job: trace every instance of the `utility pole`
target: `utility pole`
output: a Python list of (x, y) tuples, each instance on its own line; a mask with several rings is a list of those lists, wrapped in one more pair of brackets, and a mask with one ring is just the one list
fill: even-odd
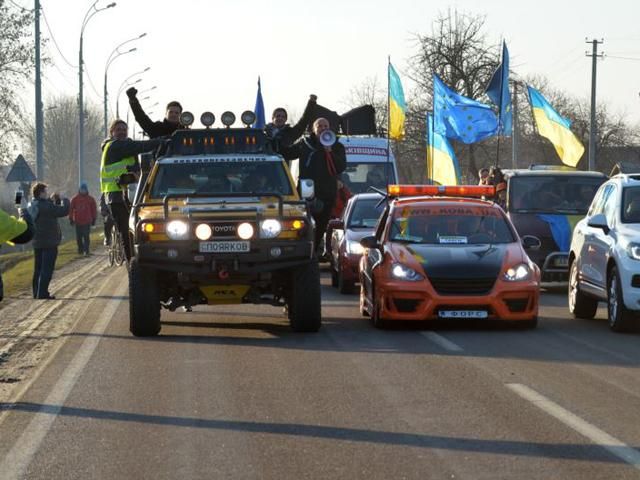
[(518, 140), (518, 95), (518, 82), (514, 80), (513, 85), (512, 116), (513, 119), (512, 124), (512, 168), (517, 170), (518, 166), (517, 162)]
[(603, 38), (599, 41), (596, 39), (589, 40), (585, 39), (586, 43), (592, 43), (592, 53), (585, 52), (585, 55), (592, 58), (592, 73), (591, 96), (590, 129), (589, 140), (588, 163), (588, 170), (595, 170), (596, 131), (597, 127), (596, 122), (596, 85), (597, 61), (598, 57), (603, 57), (603, 54), (598, 54), (598, 45), (604, 43)]
[(40, 49), (41, 45), (40, 36), (40, 0), (35, 0), (34, 8), (35, 22), (35, 112), (36, 146), (36, 178), (42, 182), (44, 175), (43, 148), (43, 136), (44, 138), (43, 117), (42, 90), (41, 75), (41, 53)]

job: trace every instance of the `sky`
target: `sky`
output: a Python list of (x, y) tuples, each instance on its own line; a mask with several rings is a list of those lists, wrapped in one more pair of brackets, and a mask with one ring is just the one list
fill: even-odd
[[(116, 0), (117, 6), (97, 13), (88, 23), (84, 33), (85, 99), (101, 106), (105, 63), (117, 44), (146, 32), (147, 36), (124, 47), (138, 49), (115, 59), (108, 71), (110, 110), (114, 110), (116, 92), (128, 76), (150, 67), (135, 86), (140, 90), (158, 87), (139, 96), (152, 118), (162, 119), (167, 101), (176, 100), (198, 117), (205, 110), (213, 111), (218, 119), (225, 109), (238, 113), (254, 107), (258, 75), (261, 79), (267, 115), (277, 106), (285, 106), (293, 117), (301, 113), (310, 93), (317, 94), (319, 103), (343, 113), (351, 89), (374, 77), (385, 88), (388, 55), (400, 75), (408, 98), (413, 87), (406, 75), (408, 58), (416, 53), (415, 35), (430, 33), (433, 20), (448, 9), (486, 16), (485, 34), (497, 46), (505, 38), (511, 55), (511, 68), (517, 75), (539, 74), (547, 76), (552, 86), (589, 99), (591, 84), (591, 59), (584, 55), (591, 47), (584, 38), (605, 39), (599, 48), (608, 56), (598, 62), (598, 101), (606, 101), (615, 112), (626, 113), (631, 122), (640, 122), (640, 32), (637, 27), (640, 7), (638, 0), (580, 1), (539, 0), (535, 2), (484, 0), (390, 0), (329, 0), (310, 2), (299, 0)], [(45, 68), (43, 95), (46, 109), (47, 99), (60, 94), (78, 95), (78, 47), (82, 19), (94, 0), (40, 0), (48, 25), (42, 21), (42, 32), (49, 37), (51, 31), (58, 47), (50, 40), (46, 50), (55, 64)], [(33, 0), (11, 0), (26, 8), (33, 8)], [(120, 97), (121, 117), (126, 111), (126, 95)], [(106, 6), (110, 0), (100, 0), (96, 6)], [(26, 104), (34, 93), (26, 92)]]

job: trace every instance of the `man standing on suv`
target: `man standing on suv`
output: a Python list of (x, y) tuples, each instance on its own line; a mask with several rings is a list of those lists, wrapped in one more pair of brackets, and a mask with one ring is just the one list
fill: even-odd
[(182, 107), (180, 103), (176, 101), (172, 101), (167, 104), (165, 118), (161, 121), (152, 121), (142, 108), (137, 97), (137, 90), (134, 86), (126, 91), (131, 109), (137, 122), (150, 139), (171, 135), (174, 132), (182, 127), (180, 123), (180, 116), (182, 112)]
[(136, 174), (140, 169), (136, 156), (141, 153), (152, 151), (165, 142), (164, 137), (145, 141), (134, 141), (128, 138), (128, 124), (122, 120), (115, 120), (110, 127), (110, 138), (103, 143), (100, 173), (101, 192), (105, 195), (105, 201), (111, 211), (111, 215), (119, 231), (124, 247), (127, 262), (131, 257), (131, 249), (128, 232), (128, 220), (130, 207), (127, 192), (127, 184), (132, 182), (130, 177), (127, 182), (123, 182), (126, 178)]

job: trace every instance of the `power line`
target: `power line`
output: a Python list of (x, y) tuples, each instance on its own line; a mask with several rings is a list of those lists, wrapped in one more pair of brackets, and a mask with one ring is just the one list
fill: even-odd
[(634, 57), (618, 56), (606, 54), (605, 57), (606, 58), (619, 59), (623, 60), (640, 61), (640, 57)]
[(102, 97), (100, 93), (99, 93), (94, 85), (92, 80), (89, 74), (88, 69), (85, 69), (85, 72), (84, 72), (88, 80), (88, 82), (96, 96), (99, 100), (102, 100)]
[(27, 9), (16, 3), (12, 0), (9, 0), (10, 3), (16, 7), (24, 11), (29, 12), (33, 12), (33, 9)]
[(74, 69), (78, 69), (78, 66), (71, 64), (62, 53), (61, 49), (59, 47), (52, 30), (49, 24), (43, 8), (41, 8), (41, 12), (49, 33), (54, 44), (59, 54), (66, 64), (70, 67)]

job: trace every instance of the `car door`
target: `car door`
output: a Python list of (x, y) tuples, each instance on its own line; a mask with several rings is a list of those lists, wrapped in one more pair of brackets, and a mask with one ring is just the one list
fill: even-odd
[(607, 289), (607, 267), (609, 259), (615, 243), (615, 227), (617, 222), (616, 213), (618, 210), (620, 190), (615, 184), (611, 184), (609, 189), (604, 192), (603, 212), (606, 218), (608, 226), (610, 230), (607, 232), (600, 228), (594, 229), (593, 244), (593, 260), (594, 280), (597, 286)]
[[(587, 222), (584, 225), (584, 242), (581, 253), (581, 276), (584, 281), (600, 288), (606, 288), (606, 258), (608, 246), (606, 235), (602, 229), (588, 226)], [(615, 186), (609, 183), (604, 185), (601, 190), (596, 196), (593, 207), (588, 214), (587, 220), (595, 215), (604, 213), (606, 204), (610, 201), (615, 192)], [(604, 273), (602, 269), (603, 260), (605, 266)]]
[(387, 220), (390, 218), (389, 213), (389, 208), (386, 208), (378, 221), (375, 232), (375, 237), (380, 247), (367, 249), (362, 261), (364, 269), (363, 267), (361, 274), (361, 283), (369, 300), (371, 301), (374, 289), (374, 269), (382, 262), (382, 251), (384, 240), (384, 234)]

